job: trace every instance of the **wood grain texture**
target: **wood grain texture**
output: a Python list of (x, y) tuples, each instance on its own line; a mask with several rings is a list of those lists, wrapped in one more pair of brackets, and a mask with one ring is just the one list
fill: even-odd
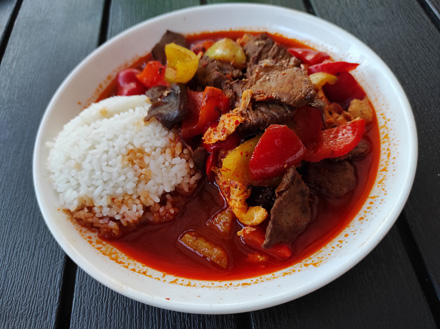
[[(438, 19), (440, 19), (440, 1), (438, 0), (425, 0), (425, 1), (429, 7), (433, 12)], [(422, 1), (424, 0), (420, 0)]]
[(16, 0), (3, 0), (5, 1), (0, 1), (0, 42), (2, 43), (4, 42), (5, 34), (8, 24), (12, 22), (10, 21), (14, 18), (12, 14), (16, 5), (18, 1)]
[(125, 1), (123, 0), (114, 0), (111, 4), (108, 33), (107, 36), (110, 38), (130, 27), (145, 20), (171, 11), (185, 8), (201, 4), (196, 0), (182, 0), (176, 1), (172, 0), (152, 1), (130, 0)]
[(169, 311), (143, 304), (130, 299), (118, 294), (98, 283), (84, 272), (79, 269), (77, 277), (77, 283), (75, 289), (74, 305), (72, 314), (71, 329), (94, 328), (122, 328), (126, 329), (135, 328), (163, 329), (166, 328), (192, 328), (196, 329), (211, 328), (241, 328), (236, 325), (236, 316), (231, 315), (225, 316), (188, 314), (184, 313)]
[[(405, 215), (435, 286), (440, 288), (440, 250), (439, 246), (440, 226), (440, 204), (438, 200), (440, 193), (440, 149), (437, 145), (440, 141), (440, 114), (439, 110), (440, 98), (439, 88), (440, 84), (440, 32), (425, 13), (417, 1), (394, 2), (390, 1), (336, 1), (331, 3), (319, 0), (313, 2), (317, 14), (322, 17), (346, 29), (362, 40), (381, 56), (398, 78), (404, 89), (412, 106), (418, 130), (419, 146), (418, 168), (411, 194), (404, 209)], [(436, 291), (440, 299), (440, 290)]]
[(52, 2), (46, 1), (24, 0), (16, 20), (0, 68), (0, 88), (2, 95), (0, 100), (0, 218), (2, 225), (0, 232), (0, 328), (52, 328), (56, 322), (65, 256), (50, 234), (40, 214), (34, 194), (32, 178), (32, 155), (34, 142), (38, 127), (46, 106), (56, 89), (67, 74), (81, 59), (95, 47), (99, 20), (93, 19), (100, 12), (101, 6), (99, 2), (81, 1), (70, 2), (62, 1)]
[(248, 1), (244, 1), (236, 0), (238, 1), (218, 0), (207, 0), (207, 4), (226, 3), (235, 3), (233, 2), (244, 3), (265, 4), (269, 4), (298, 10), (305, 11), (306, 9), (302, 0), (272, 0), (268, 1), (266, 0)]
[(423, 294), (420, 290), (417, 279), (406, 254), (402, 252), (403, 246), (396, 228), (393, 228), (376, 249), (354, 268), (335, 281), (315, 292), (299, 299), (275, 308), (254, 312), (252, 318), (255, 329), (269, 328), (273, 329), (290, 328), (356, 328), (360, 329), (381, 328), (436, 328), (433, 318)]

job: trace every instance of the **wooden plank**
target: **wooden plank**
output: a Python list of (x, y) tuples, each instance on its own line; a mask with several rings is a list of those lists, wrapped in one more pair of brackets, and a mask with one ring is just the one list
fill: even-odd
[(236, 0), (238, 1), (218, 0), (206, 0), (207, 4), (224, 3), (231, 3), (235, 2), (244, 3), (265, 4), (269, 4), (278, 6), (282, 6), (288, 8), (304, 11), (306, 10), (306, 8), (302, 0), (273, 0), (269, 1), (263, 0), (249, 1), (251, 0), (244, 1)]
[(252, 318), (255, 329), (269, 328), (359, 328), (436, 328), (432, 315), (418, 284), (417, 279), (406, 254), (402, 252), (403, 245), (395, 226), (377, 248), (360, 263), (344, 275), (335, 281), (313, 293), (279, 307), (252, 313)]
[[(438, 91), (440, 84), (440, 32), (416, 1), (378, 1), (374, 0), (362, 1), (341, 0), (331, 4), (320, 0), (312, 2), (318, 15), (348, 30), (376, 51), (390, 67), (401, 83), (411, 103), (418, 129), (419, 149), (418, 169), (412, 191), (404, 210), (405, 215), (427, 268), (434, 287), (440, 286), (440, 251), (438, 240), (440, 233), (440, 204), (437, 199), (440, 194), (440, 173), (439, 169), (440, 151), (438, 144), (440, 140), (440, 113), (438, 109), (440, 102), (440, 95)], [(437, 287), (437, 296), (440, 298), (440, 293)]]
[(31, 168), (33, 147), (38, 126), (46, 106), (56, 89), (67, 74), (81, 59), (95, 47), (99, 22), (90, 18), (100, 15), (102, 2), (94, 1), (44, 1), (24, 0), (10, 36), (0, 69), (0, 88), (2, 95), (0, 99), (0, 197), (0, 216), (2, 223), (0, 234), (0, 326), (4, 328), (51, 328), (56, 324), (62, 279), (65, 256), (50, 234), (40, 214), (34, 193)]
[[(440, 1), (438, 0), (425, 0), (424, 2), (426, 3), (429, 8), (433, 13), (436, 16), (437, 20), (440, 20)], [(422, 3), (423, 5), (423, 2)]]
[(244, 328), (237, 326), (235, 316), (231, 315), (226, 316), (206, 315), (189, 314), (164, 310), (143, 304), (130, 299), (116, 293), (104, 286), (98, 283), (84, 272), (82, 270), (78, 270), (72, 319), (70, 328), (122, 328), (126, 329), (133, 328), (147, 328), (151, 329), (174, 328), (192, 328), (196, 329), (209, 328)]
[(0, 4), (0, 40), (2, 44), (1, 46), (4, 47), (3, 42), (6, 40), (4, 40), (8, 25), (13, 22), (14, 19), (13, 14), (14, 9), (16, 6), (18, 1), (16, 0), (9, 0), (5, 1), (1, 1)]
[(111, 6), (108, 32), (107, 36), (110, 38), (117, 34), (134, 25), (148, 19), (171, 11), (199, 5), (199, 0), (183, 0), (175, 1), (171, 0), (155, 1), (150, 1), (130, 0), (124, 1), (118, 0), (116, 1), (112, 1)]

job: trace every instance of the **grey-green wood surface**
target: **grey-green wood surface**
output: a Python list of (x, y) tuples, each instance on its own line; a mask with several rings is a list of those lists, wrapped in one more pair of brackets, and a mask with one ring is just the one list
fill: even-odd
[(440, 31), (427, 16), (417, 1), (392, 2), (362, 1), (355, 3), (349, 0), (333, 2), (331, 6), (326, 0), (313, 2), (317, 14), (325, 19), (335, 23), (348, 30), (367, 44), (385, 61), (400, 81), (410, 101), (418, 128), (419, 148), (418, 168), (414, 184), (408, 201), (402, 213), (410, 227), (422, 255), (431, 279), (437, 288), (438, 298), (440, 294), (440, 210), (438, 204), (440, 193), (440, 146), (440, 128)]
[(416, 277), (407, 255), (401, 252), (403, 245), (395, 226), (379, 245), (360, 263), (350, 271), (335, 281), (315, 292), (299, 299), (275, 308), (260, 311), (252, 313), (252, 322), (255, 329), (272, 328), (378, 328), (436, 328), (434, 320), (423, 294), (419, 288)]
[[(349, 272), (320, 290), (292, 302), (265, 310), (235, 315), (199, 315), (168, 311), (138, 303), (108, 289), (79, 269), (66, 257), (48, 231), (40, 214), (33, 191), (31, 165), (34, 139), (45, 108), (60, 83), (81, 60), (101, 43), (129, 27), (144, 20), (173, 10), (199, 5), (199, 1), (103, 0), (96, 1), (2, 0), (0, 4), (0, 28), (2, 32), (0, 61), (0, 217), (3, 227), (0, 231), (0, 328), (219, 328), (435, 328), (439, 323), (440, 250), (438, 240), (440, 233), (440, 207), (436, 199), (440, 195), (439, 114), (440, 39), (438, 21), (439, 0), (417, 1), (342, 0), (332, 1), (247, 1), (257, 3), (270, 3), (313, 13), (346, 29), (375, 50), (392, 69), (404, 87), (414, 111), (418, 127), (420, 154), (419, 165), (413, 191), (398, 222), (375, 250)], [(201, 3), (217, 3), (222, 2), (208, 0)]]
[(103, 3), (99, 1), (55, 1), (29, 0), (23, 2), (14, 24), (0, 67), (0, 196), (0, 219), (2, 227), (0, 231), (0, 328), (54, 328), (57, 322), (66, 257), (50, 234), (41, 216), (34, 194), (32, 178), (32, 151), (39, 123), (46, 107), (55, 91), (66, 76), (84, 57), (96, 47)]
[[(9, 25), (13, 23), (14, 18), (13, 11), (17, 4), (17, 0), (2, 0), (4, 1), (0, 1), (0, 41), (3, 42), (7, 36), (8, 26)], [(18, 11), (18, 5), (17, 7), (16, 11), (17, 9)]]

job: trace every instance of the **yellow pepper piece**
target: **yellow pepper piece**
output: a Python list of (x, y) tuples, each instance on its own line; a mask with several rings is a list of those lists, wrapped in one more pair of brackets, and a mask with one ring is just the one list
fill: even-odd
[(318, 72), (310, 75), (309, 77), (311, 81), (315, 88), (316, 89), (317, 89), (321, 88), (324, 84), (328, 83), (332, 85), (339, 79), (335, 76), (331, 74), (323, 72)]
[(206, 51), (205, 56), (218, 60), (228, 62), (233, 65), (240, 67), (244, 67), (246, 60), (246, 56), (242, 48), (236, 43), (232, 40), (228, 38), (224, 38), (216, 42)]
[(255, 147), (258, 142), (260, 136), (256, 136), (240, 145), (231, 151), (224, 159), (220, 170), (222, 175), (227, 178), (240, 183), (245, 184), (250, 184), (251, 182), (249, 166), (249, 162), (252, 154)]
[(167, 67), (165, 73), (165, 78), (167, 82), (172, 83), (186, 83), (192, 79), (197, 71), (198, 65), (199, 60), (196, 54), (190, 50), (184, 47), (178, 45), (174, 43), (170, 43), (165, 46), (165, 52), (167, 60)]

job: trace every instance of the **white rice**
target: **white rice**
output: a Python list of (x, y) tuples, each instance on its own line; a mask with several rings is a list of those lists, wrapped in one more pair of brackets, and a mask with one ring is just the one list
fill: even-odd
[(178, 136), (166, 129), (154, 119), (144, 123), (150, 105), (147, 96), (112, 97), (95, 104), (84, 110), (64, 127), (53, 143), (46, 143), (51, 148), (48, 160), (48, 168), (53, 185), (59, 194), (61, 205), (72, 212), (87, 208), (96, 219), (110, 217), (120, 221), (125, 226), (129, 222), (139, 220), (146, 208), (158, 203), (163, 195), (178, 189), (184, 191), (190, 190), (201, 176), (195, 169), (187, 151), (178, 140)]

